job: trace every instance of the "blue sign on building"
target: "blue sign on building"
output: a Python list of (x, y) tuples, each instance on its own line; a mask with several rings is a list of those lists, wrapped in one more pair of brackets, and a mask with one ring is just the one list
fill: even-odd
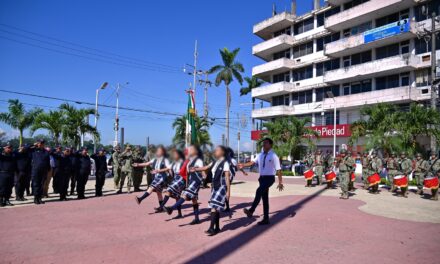
[(364, 32), (364, 43), (367, 43), (375, 41), (381, 39), (397, 35), (405, 32), (409, 32), (410, 28), (410, 23), (408, 19), (405, 19), (400, 21), (392, 23), (373, 29)]

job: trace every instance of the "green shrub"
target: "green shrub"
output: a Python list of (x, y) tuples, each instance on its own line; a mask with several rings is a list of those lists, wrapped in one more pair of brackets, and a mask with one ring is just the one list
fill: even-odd
[(293, 172), (291, 171), (282, 171), (282, 175), (285, 176), (294, 176)]

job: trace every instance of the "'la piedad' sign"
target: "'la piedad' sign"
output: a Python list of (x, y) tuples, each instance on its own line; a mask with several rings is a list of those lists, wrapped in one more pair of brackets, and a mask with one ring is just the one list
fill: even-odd
[[(328, 125), (330, 126), (321, 126), (309, 127), (312, 129), (316, 131), (317, 131), (321, 138), (329, 138), (334, 136), (335, 130), (333, 125)], [(343, 125), (337, 125), (336, 128), (336, 137), (350, 137), (351, 135), (350, 125), (346, 124), (341, 124)]]

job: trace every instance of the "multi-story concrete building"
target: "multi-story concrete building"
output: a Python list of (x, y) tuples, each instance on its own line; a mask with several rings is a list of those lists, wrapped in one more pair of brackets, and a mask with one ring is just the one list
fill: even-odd
[[(292, 1), (292, 11), (276, 14), (254, 26), (253, 33), (264, 40), (253, 47), (253, 54), (265, 61), (253, 68), (252, 74), (266, 81), (267, 85), (252, 90), (252, 97), (264, 101), (266, 106), (252, 111), (252, 117), (257, 120), (267, 121), (281, 116), (294, 115), (300, 117), (309, 116), (312, 121), (311, 125), (321, 132), (323, 136), (317, 144), (322, 149), (332, 149), (333, 143), (332, 135), (334, 118), (333, 109), (336, 103), (337, 111), (337, 145), (346, 144), (350, 133), (349, 125), (360, 118), (360, 110), (363, 106), (385, 102), (407, 107), (412, 101), (428, 104), (431, 96), (429, 80), (431, 61), (431, 43), (423, 38), (419, 39), (417, 34), (425, 28), (431, 28), (431, 20), (422, 7), (425, 6), (430, 14), (433, 8), (438, 8), (439, 1), (407, 0), (327, 0), (325, 7), (320, 7), (319, 0), (314, 0), (314, 10), (301, 16), (296, 15), (296, 1)], [(364, 140), (360, 140), (357, 147), (360, 151)], [(436, 49), (440, 59), (440, 40)], [(333, 93), (334, 99), (328, 97), (329, 90)], [(429, 149), (429, 142), (425, 142)]]

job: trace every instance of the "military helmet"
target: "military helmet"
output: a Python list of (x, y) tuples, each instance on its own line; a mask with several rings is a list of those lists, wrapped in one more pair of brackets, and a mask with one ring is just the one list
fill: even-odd
[(373, 155), (377, 155), (377, 151), (375, 150), (373, 150), (371, 154)]
[(347, 150), (343, 149), (340, 151), (340, 154), (347, 154)]
[(416, 156), (417, 157), (422, 157), (422, 154), (421, 153), (417, 153)]
[(406, 152), (403, 151), (399, 154), (402, 155), (406, 155)]

